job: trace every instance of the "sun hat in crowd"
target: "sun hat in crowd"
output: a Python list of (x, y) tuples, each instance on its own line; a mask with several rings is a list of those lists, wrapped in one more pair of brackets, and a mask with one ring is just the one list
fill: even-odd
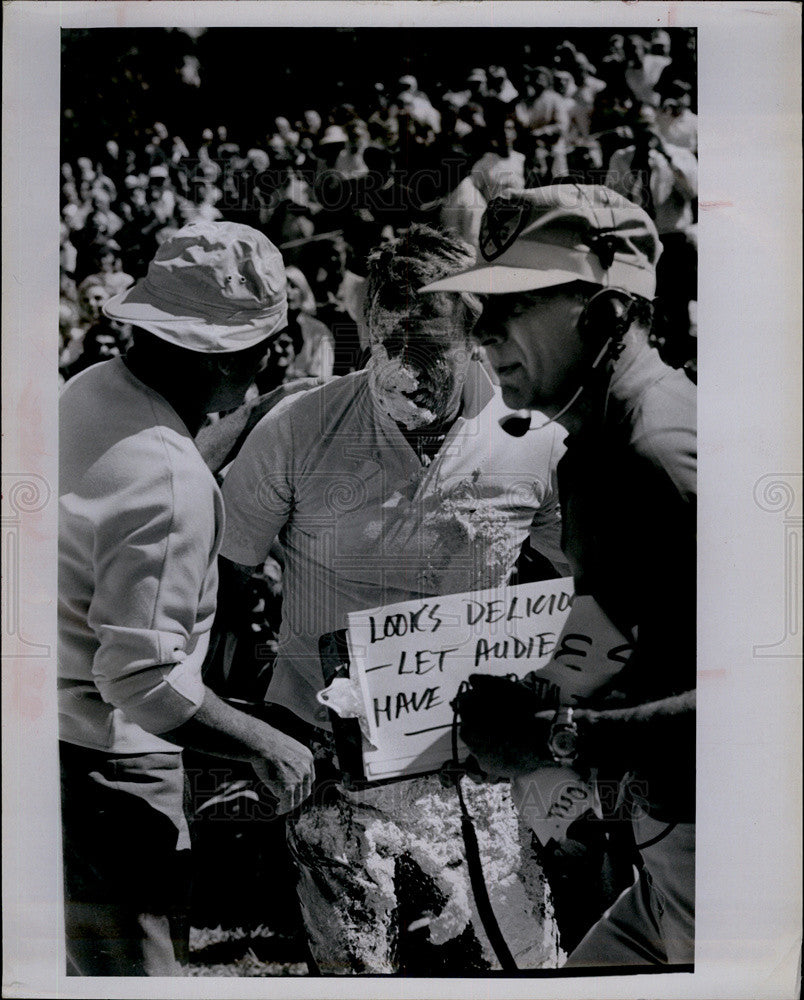
[(462, 272), (424, 286), (419, 292), (461, 291), (488, 294), (516, 293), (578, 281), (619, 288), (648, 299), (655, 295), (655, 266), (662, 248), (655, 225), (645, 211), (617, 193), (601, 185), (560, 184), (510, 193), (490, 201), (482, 220), (479, 241), (482, 262)]
[(205, 353), (223, 353), (249, 348), (287, 325), (286, 277), (283, 259), (276, 247), (260, 232), (243, 224), (219, 221), (196, 221), (177, 231), (162, 243), (148, 269), (147, 275), (126, 291), (109, 299), (104, 306), (104, 313), (111, 318), (133, 324), (164, 340), (190, 350)]

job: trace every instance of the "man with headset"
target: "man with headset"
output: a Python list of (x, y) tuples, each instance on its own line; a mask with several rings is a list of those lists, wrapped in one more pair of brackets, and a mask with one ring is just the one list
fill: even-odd
[[(462, 737), (487, 772), (521, 782), (529, 772), (560, 764), (621, 779), (619, 805), (626, 804), (640, 875), (571, 952), (567, 966), (690, 965), (694, 951), (694, 853), (696, 529), (696, 454), (695, 389), (684, 373), (667, 367), (648, 342), (660, 240), (645, 211), (603, 186), (559, 185), (510, 194), (489, 204), (480, 232), (481, 264), (419, 290), (473, 292), (484, 296), (484, 311), (475, 329), (499, 378), (505, 403), (513, 408), (539, 411), (568, 428), (567, 451), (558, 468), (563, 525), (562, 546), (572, 568), (577, 595), (594, 599), (602, 613), (628, 640), (630, 649), (609, 650), (608, 662), (589, 674), (595, 646), (608, 640), (573, 627), (574, 608), (547, 672), (561, 687), (563, 706), (557, 714), (523, 709), (522, 684), (496, 693), (492, 711), (489, 686), (476, 685), (459, 699)], [(527, 434), (529, 419), (517, 431)]]

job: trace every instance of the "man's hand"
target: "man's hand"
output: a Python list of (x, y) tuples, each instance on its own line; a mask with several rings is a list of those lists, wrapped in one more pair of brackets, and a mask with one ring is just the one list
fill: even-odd
[(250, 432), (259, 420), (264, 416), (280, 402), (286, 398), (300, 392), (319, 387), (329, 381), (333, 376), (329, 378), (319, 377), (308, 377), (300, 378), (281, 384), (276, 388), (254, 400), (249, 411), (244, 433)]
[(256, 755), (250, 760), (257, 775), (277, 800), (277, 813), (281, 815), (297, 807), (311, 794), (314, 776), (313, 756), (309, 749), (291, 737), (271, 727), (267, 727), (269, 731), (266, 735), (264, 751)]
[(457, 708), (460, 719), (460, 737), (472, 752), (480, 768), (492, 778), (509, 777), (530, 772), (552, 759), (547, 744), (551, 724), (554, 713), (552, 708), (545, 710), (543, 700), (524, 684), (501, 677), (475, 674), (470, 677), (471, 687), (457, 697)]
[(329, 379), (311, 377), (298, 379), (282, 384), (273, 390), (253, 400), (246, 402), (214, 423), (202, 427), (195, 439), (196, 445), (208, 467), (215, 473), (233, 460), (249, 433), (266, 414), (281, 401), (293, 394), (321, 386)]
[(204, 753), (251, 763), (258, 776), (277, 800), (277, 813), (286, 813), (300, 804), (311, 794), (314, 775), (313, 756), (304, 745), (272, 726), (235, 708), (221, 699), (210, 688), (205, 688), (203, 703), (192, 717), (179, 727), (162, 735), (171, 742)]

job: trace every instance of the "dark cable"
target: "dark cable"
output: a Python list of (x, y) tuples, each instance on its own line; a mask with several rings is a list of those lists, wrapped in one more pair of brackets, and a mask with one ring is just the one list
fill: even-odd
[(458, 698), (468, 685), (463, 681), (453, 704), (453, 719), (451, 732), (452, 744), (452, 759), (450, 773), (457, 792), (461, 813), (461, 827), (464, 843), (470, 882), (480, 918), (486, 933), (503, 970), (509, 972), (519, 970), (504, 938), (494, 913), (485, 883), (477, 838), (471, 816), (468, 811), (460, 784), (462, 771), (458, 758)]

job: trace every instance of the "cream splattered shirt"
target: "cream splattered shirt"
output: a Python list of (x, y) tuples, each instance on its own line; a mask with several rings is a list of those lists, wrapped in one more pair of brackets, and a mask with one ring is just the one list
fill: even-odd
[(563, 453), (564, 430), (554, 424), (515, 440), (500, 428), (499, 419), (510, 413), (480, 364), (474, 361), (464, 389), (463, 410), (431, 464), (424, 466), (393, 421), (375, 405), (366, 371), (356, 372), (284, 401), (257, 425), (229, 471), (223, 486), (227, 523), (221, 554), (236, 564), (261, 565), (276, 537), (284, 547), (283, 617), (276, 665), (267, 698), (286, 706), (308, 722), (327, 728), (326, 713), (314, 698), (324, 685), (317, 646), (320, 635), (346, 626), (346, 614), (377, 605), (494, 586), (505, 581), (529, 532), (534, 546), (563, 571), (555, 466)]

